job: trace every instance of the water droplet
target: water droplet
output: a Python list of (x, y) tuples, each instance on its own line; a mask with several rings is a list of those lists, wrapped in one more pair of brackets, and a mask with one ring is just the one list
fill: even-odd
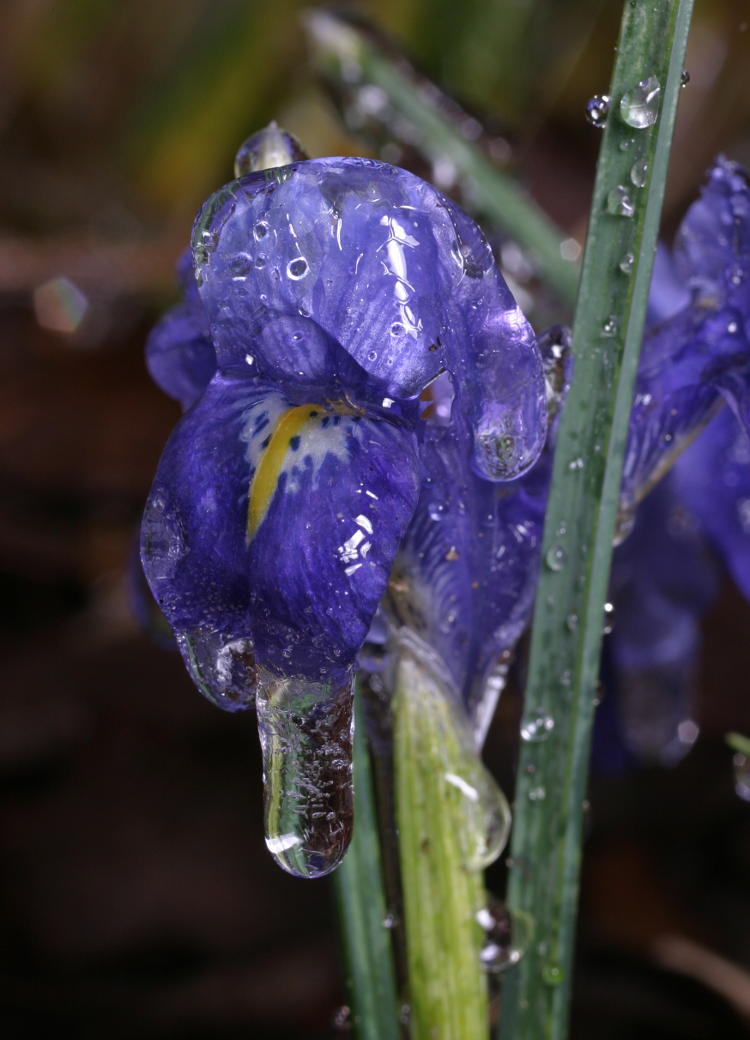
[(587, 121), (596, 128), (602, 129), (606, 124), (610, 106), (610, 98), (605, 95), (595, 95), (587, 101), (585, 113)]
[(395, 928), (399, 922), (397, 916), (393, 911), (389, 911), (386, 915), (383, 921), (383, 927), (387, 930), (391, 930)]
[(254, 238), (258, 241), (260, 241), (266, 237), (270, 229), (269, 224), (265, 221), (260, 221), (253, 227), (253, 232)]
[(320, 877), (332, 871), (341, 861), (349, 845), (353, 825), (352, 764), (352, 694), (349, 685), (333, 690), (329, 685), (311, 682), (298, 678), (282, 679), (264, 671), (260, 677), (257, 695), (258, 724), (263, 756), (265, 822), (266, 844), (278, 864), (292, 875), (309, 878)]
[(287, 276), (293, 280), (299, 280), (307, 275), (309, 268), (307, 261), (304, 257), (298, 257), (288, 263), (287, 268)]
[(524, 721), (521, 726), (520, 733), (522, 740), (529, 742), (538, 743), (546, 740), (554, 728), (554, 720), (550, 715), (543, 713), (539, 713)]
[(582, 250), (581, 244), (575, 238), (566, 238), (560, 242), (559, 250), (562, 258), (567, 261), (574, 262), (580, 257)]
[(307, 156), (293, 136), (273, 122), (262, 130), (254, 134), (243, 142), (235, 156), (235, 176), (240, 177), (253, 172), (284, 166), (296, 161), (305, 160)]
[(578, 457), (568, 462), (568, 469), (572, 471), (581, 470), (584, 468), (584, 460), (582, 457)]
[(231, 276), (234, 281), (244, 281), (252, 266), (252, 258), (246, 254), (241, 253), (233, 257), (228, 266)]
[(347, 1005), (343, 1005), (335, 1011), (333, 1018), (333, 1027), (335, 1031), (339, 1033), (352, 1031), (353, 1026), (351, 1008)]
[(255, 261), (255, 269), (262, 270), (265, 266), (267, 262), (267, 257), (263, 254), (259, 254)]
[(573, 632), (577, 631), (579, 621), (578, 616), (575, 612), (572, 612), (567, 615), (565, 624), (568, 631)]
[(550, 547), (545, 556), (545, 561), (548, 568), (553, 571), (558, 572), (562, 570), (567, 560), (567, 554), (564, 548), (557, 544)]
[(528, 800), (534, 803), (543, 801), (546, 797), (546, 790), (544, 786), (539, 785), (530, 789), (528, 793)]
[(660, 94), (660, 83), (656, 76), (650, 76), (637, 84), (623, 95), (620, 102), (620, 113), (624, 122), (635, 129), (644, 129), (654, 124), (658, 117)]
[(377, 351), (373, 350), (370, 350), (367, 355), (367, 359), (370, 361), (375, 361), (377, 358)]
[(687, 86), (690, 81), (690, 74), (687, 69), (683, 69), (681, 74), (680, 81), (680, 86), (683, 88)]
[(562, 967), (556, 963), (548, 963), (543, 967), (542, 975), (544, 982), (552, 986), (557, 986), (564, 980), (564, 973)]
[(738, 266), (731, 268), (729, 275), (730, 283), (734, 286), (738, 286), (744, 281), (744, 271), (742, 267)]
[(476, 920), (485, 933), (485, 941), (480, 952), (480, 962), (487, 973), (498, 974), (518, 963), (531, 944), (534, 932), (534, 920), (526, 911), (511, 911), (501, 902), (490, 896), (486, 907), (481, 908), (476, 915)]
[(619, 267), (624, 274), (629, 274), (632, 272), (634, 261), (634, 255), (631, 253), (627, 253), (620, 262)]
[(645, 160), (636, 160), (630, 170), (630, 177), (632, 184), (636, 187), (641, 188), (645, 186), (647, 178), (648, 168), (648, 162)]
[(634, 207), (627, 188), (622, 185), (618, 185), (608, 193), (607, 200), (607, 210), (610, 214), (629, 218), (633, 216), (634, 211)]
[(400, 337), (404, 332), (404, 325), (398, 322), (396, 322), (391, 325), (390, 332), (393, 337)]
[(612, 632), (614, 617), (614, 605), (610, 602), (605, 602), (603, 610), (604, 610), (603, 635), (607, 635)]
[(610, 315), (604, 322), (602, 326), (602, 336), (609, 338), (616, 336), (619, 326), (617, 319), (613, 316)]

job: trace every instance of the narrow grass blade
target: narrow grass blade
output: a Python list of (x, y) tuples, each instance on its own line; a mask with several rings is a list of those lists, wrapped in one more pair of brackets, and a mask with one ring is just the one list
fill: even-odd
[(347, 855), (334, 876), (343, 946), (347, 967), (355, 1033), (358, 1040), (400, 1040), (399, 1015), (390, 935), (385, 923), (387, 914), (372, 777), (360, 695), (355, 693), (354, 773), (355, 819), (353, 838)]
[(517, 782), (509, 898), (511, 909), (527, 911), (536, 921), (538, 942), (504, 979), (500, 1040), (563, 1040), (567, 1033), (583, 810), (602, 635), (602, 613), (607, 588), (622, 463), (692, 4), (691, 0), (654, 0), (625, 6), (611, 90), (611, 108), (601, 147), (573, 335), (575, 366), (573, 383), (561, 422), (543, 548), (545, 563), (537, 592), (523, 729), (542, 713), (555, 721), (544, 744), (522, 743)]
[(336, 78), (351, 76), (354, 70), (362, 82), (374, 85), (383, 90), (396, 112), (409, 122), (421, 150), (430, 156), (452, 162), (459, 175), (469, 184), (476, 210), (494, 223), (530, 252), (538, 264), (543, 277), (565, 303), (572, 307), (575, 297), (579, 271), (575, 262), (563, 259), (559, 244), (566, 237), (512, 178), (501, 172), (466, 138), (462, 136), (426, 92), (417, 90), (394, 61), (385, 55), (372, 40), (351, 23), (340, 19), (330, 12), (316, 11), (307, 15), (306, 19), (315, 58), (324, 75)]

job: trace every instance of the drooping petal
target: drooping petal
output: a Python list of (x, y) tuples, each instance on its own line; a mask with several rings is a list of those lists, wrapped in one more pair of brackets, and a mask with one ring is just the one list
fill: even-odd
[(416, 397), (442, 370), (450, 370), (475, 435), (474, 465), (489, 479), (511, 479), (531, 467), (543, 444), (545, 408), (541, 363), (531, 330), (495, 266), (486, 238), (459, 208), (420, 179), (389, 165), (361, 159), (328, 159), (292, 164), (282, 169), (240, 178), (214, 195), (199, 214), (193, 237), (201, 294), (207, 309), (221, 367), (243, 366), (249, 351), (260, 377), (284, 382), (301, 370), (296, 343), (263, 330), (280, 319), (311, 319), (364, 369), (381, 395), (398, 399)]
[(252, 660), (278, 674), (344, 685), (381, 596), (399, 543), (416, 503), (418, 467), (414, 434), (386, 413), (374, 416), (355, 413), (349, 406), (327, 400), (325, 391), (311, 387), (296, 397), (261, 382), (217, 374), (200, 400), (177, 426), (161, 459), (143, 520), (142, 555), (146, 575), (159, 605), (178, 636), (187, 664), (203, 692), (229, 710), (249, 704), (252, 691), (241, 692), (251, 681)]
[[(431, 387), (431, 405), (425, 412), (429, 419), (422, 446), (425, 475), (417, 509), (394, 569), (388, 600), (390, 613), (427, 643), (444, 664), (446, 674), (467, 709), (479, 745), (482, 741), (507, 674), (510, 656), (529, 619), (535, 591), (544, 518), (552, 466), (552, 452), (559, 414), (568, 389), (571, 369), (570, 337), (567, 328), (553, 327), (539, 337), (549, 404), (549, 443), (531, 472), (513, 483), (500, 484), (478, 477), (472, 465), (472, 435), (456, 401), (451, 404), (441, 380)], [(381, 634), (371, 632), (368, 661), (377, 668)]]
[(398, 619), (413, 630), (440, 655), (480, 734), (488, 721), (484, 716), (486, 686), (520, 636), (528, 620), (535, 589), (549, 472), (541, 462), (528, 477), (509, 485), (499, 485), (476, 476), (470, 464), (470, 438), (456, 436), (455, 423), (449, 428), (433, 428), (426, 434), (423, 452), (426, 475), (417, 510), (394, 569), (391, 596)]
[(216, 355), (210, 337), (208, 318), (199, 296), (192, 265), (192, 255), (188, 249), (178, 262), (178, 275), (184, 296), (183, 301), (168, 311), (150, 333), (146, 347), (146, 361), (148, 370), (155, 383), (168, 395), (178, 400), (184, 410), (190, 407), (198, 398), (210, 381), (216, 369)]

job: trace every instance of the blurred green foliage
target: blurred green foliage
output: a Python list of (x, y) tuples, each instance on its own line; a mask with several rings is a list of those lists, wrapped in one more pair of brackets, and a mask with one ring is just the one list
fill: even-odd
[[(139, 0), (4, 0), (0, 17), (0, 123), (3, 159), (0, 220), (7, 231), (35, 242), (41, 236), (74, 234), (84, 229), (108, 241), (184, 239), (195, 211), (205, 195), (229, 177), (235, 147), (247, 135), (274, 117), (299, 137), (312, 155), (368, 151), (344, 132), (313, 74), (299, 15), (312, 5), (301, 0)], [(491, 113), (513, 143), (512, 165), (540, 202), (574, 235), (582, 233), (599, 137), (582, 119), (585, 98), (606, 88), (620, 7), (597, 0), (503, 0), (488, 4), (477, 0), (367, 0), (346, 8), (372, 20), (399, 43), (428, 76), (480, 113)], [(749, 12), (743, 0), (700, 0), (688, 60), (692, 80), (681, 107), (668, 208), (678, 212), (715, 152), (723, 149), (742, 161), (750, 159), (750, 93), (744, 88), (750, 43)], [(170, 278), (153, 275), (157, 288)]]

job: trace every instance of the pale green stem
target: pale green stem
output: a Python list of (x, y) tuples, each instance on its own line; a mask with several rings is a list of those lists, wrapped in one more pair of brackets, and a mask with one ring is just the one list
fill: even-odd
[(456, 784), (465, 783), (467, 755), (456, 727), (455, 710), (431, 675), (407, 648), (399, 648), (393, 705), (396, 808), (404, 908), (407, 962), (409, 979), (410, 1026), (412, 1040), (477, 1040), (488, 1035), (488, 1002), (486, 980), (479, 968), (483, 934), (476, 916), (486, 902), (482, 874), (466, 855), (474, 836), (467, 832), (477, 819), (467, 821), (467, 798)]

